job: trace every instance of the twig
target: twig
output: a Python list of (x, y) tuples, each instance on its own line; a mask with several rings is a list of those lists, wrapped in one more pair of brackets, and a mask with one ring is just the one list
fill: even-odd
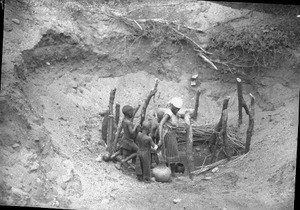
[(202, 54), (200, 53), (197, 54), (201, 57), (207, 62), (212, 65), (214, 69), (218, 70), (218, 68), (207, 58)]
[(191, 38), (175, 29), (171, 27), (170, 27), (172, 30), (184, 37), (190, 41), (205, 53), (208, 54), (212, 55), (212, 53), (208, 52), (205, 50), (200, 46), (193, 40)]
[(142, 31), (143, 29), (140, 25), (136, 20), (133, 20), (138, 26)]

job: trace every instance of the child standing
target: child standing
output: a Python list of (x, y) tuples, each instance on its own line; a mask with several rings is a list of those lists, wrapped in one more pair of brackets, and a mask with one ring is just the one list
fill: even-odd
[(150, 182), (151, 174), (151, 168), (150, 170), (151, 162), (151, 146), (154, 147), (154, 150), (158, 149), (156, 143), (155, 145), (152, 139), (149, 135), (150, 131), (150, 124), (148, 121), (144, 121), (142, 127), (142, 132), (139, 132), (136, 139), (137, 144), (139, 149), (138, 150), (137, 154), (136, 167), (136, 171), (137, 177), (139, 181), (143, 181)]

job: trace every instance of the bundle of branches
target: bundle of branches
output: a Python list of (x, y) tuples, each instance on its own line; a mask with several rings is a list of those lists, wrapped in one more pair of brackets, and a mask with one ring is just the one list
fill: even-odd
[(177, 41), (184, 40), (191, 45), (201, 58), (208, 63), (215, 69), (218, 70), (218, 69), (211, 60), (206, 56), (213, 54), (208, 52), (200, 46), (197, 42), (197, 33), (205, 33), (198, 29), (191, 27), (179, 24), (174, 21), (169, 21), (161, 19), (135, 19), (129, 18), (122, 14), (108, 10), (106, 15), (121, 22), (131, 29), (132, 33), (137, 36), (140, 37), (144, 36), (150, 38), (156, 39), (160, 37), (169, 39)]
[[(215, 125), (193, 125), (192, 127), (193, 137), (193, 141), (194, 143), (199, 142), (204, 143), (208, 141), (209, 141), (211, 135), (215, 132), (214, 127), (215, 129)], [(234, 150), (244, 149), (244, 144), (238, 136), (234, 127), (228, 127), (227, 131), (228, 141), (228, 145)], [(176, 132), (178, 136), (178, 142), (181, 143), (186, 141), (186, 134), (185, 127), (180, 125), (176, 130)]]
[(224, 66), (232, 73), (237, 73), (241, 70), (260, 70), (279, 67), (283, 58), (290, 55), (288, 48), (293, 48), (296, 37), (293, 31), (287, 31), (275, 25), (264, 25), (250, 28), (246, 27), (238, 30), (229, 25), (225, 25), (222, 30), (213, 33), (210, 39), (208, 47), (210, 50), (215, 51), (215, 55), (221, 59), (216, 59), (210, 58), (213, 62)]

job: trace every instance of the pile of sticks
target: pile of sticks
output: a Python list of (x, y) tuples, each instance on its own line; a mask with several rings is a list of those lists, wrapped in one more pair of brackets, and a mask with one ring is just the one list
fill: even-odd
[[(209, 142), (211, 137), (214, 132), (215, 134), (215, 125), (192, 125), (193, 140), (194, 144), (197, 143), (202, 143)], [(234, 127), (228, 127), (227, 131), (228, 143), (229, 147), (230, 147), (236, 150), (244, 149), (245, 147), (244, 143), (242, 142), (240, 137), (237, 135), (236, 130)], [(186, 134), (185, 127), (183, 126), (179, 126), (176, 130), (176, 132), (178, 136), (178, 143), (180, 144), (186, 141)]]

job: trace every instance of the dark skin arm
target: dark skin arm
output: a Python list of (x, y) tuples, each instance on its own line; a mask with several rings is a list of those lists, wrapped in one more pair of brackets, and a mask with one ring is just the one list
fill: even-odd
[(152, 138), (152, 139), (156, 137), (158, 130), (159, 124), (157, 122), (153, 121), (152, 122), (152, 127), (151, 125), (150, 135)]
[(163, 142), (162, 138), (163, 134), (162, 136), (163, 132), (163, 125), (167, 122), (170, 117), (168, 114), (165, 114), (163, 118), (160, 123), (159, 128), (159, 138), (158, 147), (159, 147), (161, 146)]
[(124, 123), (126, 128), (127, 128), (130, 134), (136, 136), (137, 135), (137, 131), (138, 129), (137, 128), (139, 127), (134, 127), (132, 123), (132, 122), (127, 119), (125, 119)]
[(149, 140), (152, 147), (155, 147), (155, 143), (154, 143), (152, 138), (150, 137), (149, 136)]

